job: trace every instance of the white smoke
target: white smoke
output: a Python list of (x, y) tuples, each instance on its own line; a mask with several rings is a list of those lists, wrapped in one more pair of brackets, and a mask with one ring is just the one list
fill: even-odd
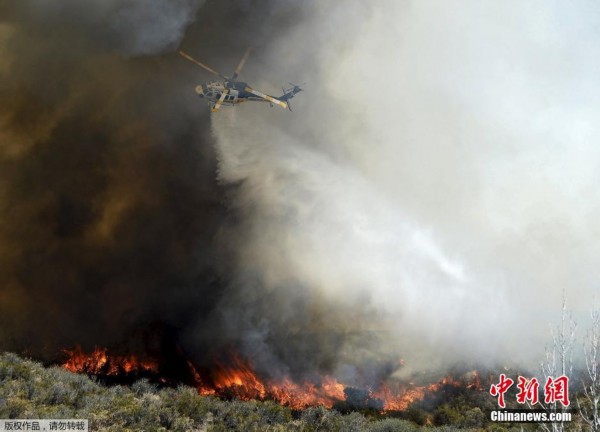
[(236, 205), (244, 209), (251, 229), (240, 252), (244, 268), (260, 272), (273, 290), (292, 281), (350, 309), (368, 305), (393, 333), (408, 359), (415, 357), (505, 361), (537, 358), (547, 339), (547, 325), (558, 316), (563, 289), (575, 311), (583, 310), (597, 287), (597, 262), (600, 255), (600, 198), (599, 194), (600, 128), (596, 120), (600, 101), (598, 25), (600, 6), (591, 2), (575, 2), (565, 11), (558, 2), (441, 2), (437, 1), (357, 3), (332, 4), (313, 3), (306, 19), (273, 45), (266, 63), (251, 66), (244, 72), (246, 80), (271, 94), (277, 79), (307, 80), (306, 90), (292, 100), (293, 114), (250, 103), (234, 109), (225, 108), (211, 118), (220, 156), (220, 181), (245, 183)]

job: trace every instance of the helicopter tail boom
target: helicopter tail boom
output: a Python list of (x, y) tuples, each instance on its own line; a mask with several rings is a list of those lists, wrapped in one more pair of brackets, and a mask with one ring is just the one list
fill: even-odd
[(289, 84), (293, 87), (287, 90), (285, 89), (281, 89), (285, 92), (282, 96), (278, 97), (279, 100), (287, 102), (288, 101), (292, 98), (298, 93), (304, 90), (298, 85), (296, 85), (291, 83)]
[(256, 90), (248, 86), (248, 87), (245, 88), (245, 91), (253, 94), (273, 104), (276, 104), (283, 108), (287, 108), (288, 106), (285, 100), (283, 100), (280, 98), (275, 98), (273, 97)]

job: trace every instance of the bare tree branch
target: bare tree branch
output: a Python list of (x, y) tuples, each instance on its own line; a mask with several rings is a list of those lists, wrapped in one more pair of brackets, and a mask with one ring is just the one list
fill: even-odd
[[(567, 310), (566, 303), (566, 296), (563, 294), (561, 317), (561, 322), (559, 326), (555, 328), (551, 328), (552, 342), (552, 347), (546, 347), (545, 359), (541, 364), (541, 371), (544, 383), (550, 377), (555, 378), (562, 375), (570, 376), (573, 369), (573, 350), (577, 326), (571, 315)], [(549, 412), (555, 413), (560, 412), (565, 412), (566, 408), (558, 402), (554, 402), (547, 404), (540, 399), (540, 406)], [(558, 422), (559, 423), (540, 424), (540, 427), (547, 432), (563, 432), (565, 428), (564, 423)]]
[(584, 402), (577, 401), (579, 411), (583, 420), (589, 427), (591, 432), (596, 432), (600, 431), (600, 417), (599, 413), (600, 389), (600, 312), (596, 309), (591, 310), (591, 326), (585, 337), (583, 346), (584, 352), (586, 377), (583, 382), (584, 398)]

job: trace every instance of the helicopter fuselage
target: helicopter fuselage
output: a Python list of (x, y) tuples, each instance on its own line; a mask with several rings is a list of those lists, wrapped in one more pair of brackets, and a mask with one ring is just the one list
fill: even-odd
[(263, 98), (259, 97), (244, 90), (248, 87), (247, 83), (238, 81), (230, 82), (212, 81), (196, 86), (195, 90), (199, 97), (206, 99), (210, 103), (214, 104), (220, 99), (222, 94), (225, 89), (228, 89), (228, 93), (223, 101), (223, 104), (235, 105), (247, 101), (252, 101), (269, 102)]

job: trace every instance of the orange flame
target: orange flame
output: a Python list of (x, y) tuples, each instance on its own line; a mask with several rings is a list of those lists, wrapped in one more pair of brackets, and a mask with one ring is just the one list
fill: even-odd
[(296, 383), (289, 378), (284, 378), (278, 382), (260, 380), (249, 364), (238, 357), (233, 357), (230, 367), (220, 365), (212, 374), (213, 385), (209, 386), (202, 383), (200, 376), (190, 363), (187, 363), (197, 380), (199, 393), (203, 395), (225, 395), (245, 400), (257, 399), (261, 400), (270, 399), (295, 409), (300, 409), (312, 406), (322, 405), (331, 408), (335, 402), (345, 400), (344, 385), (333, 378), (328, 376), (323, 377), (318, 384), (308, 381)]
[(401, 411), (405, 410), (414, 402), (422, 400), (427, 393), (436, 392), (439, 388), (441, 384), (435, 383), (424, 386), (418, 386), (410, 385), (407, 387), (403, 387), (398, 384), (393, 388), (384, 382), (377, 391), (372, 394), (373, 397), (381, 400), (384, 402), (384, 410), (389, 411)]
[[(196, 369), (191, 361), (187, 361), (189, 372), (199, 394), (235, 398), (243, 400), (273, 400), (292, 409), (304, 409), (308, 407), (321, 405), (331, 409), (335, 404), (346, 400), (345, 386), (332, 376), (325, 375), (316, 382), (310, 381), (296, 382), (287, 377), (277, 380), (261, 380), (254, 371), (250, 363), (234, 355), (225, 367), (221, 364), (207, 374), (206, 379)], [(382, 402), (384, 411), (405, 411), (413, 402), (421, 400), (428, 394), (438, 391), (444, 386), (463, 387), (471, 389), (481, 389), (481, 380), (477, 371), (472, 371), (457, 379), (450, 375), (435, 383), (421, 386), (397, 381), (381, 384), (376, 390), (368, 392), (370, 398)], [(70, 357), (62, 366), (69, 371), (83, 373), (114, 376), (143, 372), (158, 374), (158, 364), (153, 361), (142, 361), (131, 355), (126, 356), (108, 355), (106, 349), (97, 348), (90, 354), (85, 354), (79, 347), (73, 350), (64, 350)], [(160, 382), (168, 382), (161, 377)]]
[(63, 350), (66, 355), (70, 358), (61, 366), (72, 372), (111, 376), (125, 375), (134, 373), (145, 372), (158, 373), (158, 364), (150, 360), (139, 360), (136, 356), (132, 355), (123, 356), (117, 355), (107, 355), (107, 348), (96, 348), (91, 354), (85, 354), (79, 346), (72, 350)]

